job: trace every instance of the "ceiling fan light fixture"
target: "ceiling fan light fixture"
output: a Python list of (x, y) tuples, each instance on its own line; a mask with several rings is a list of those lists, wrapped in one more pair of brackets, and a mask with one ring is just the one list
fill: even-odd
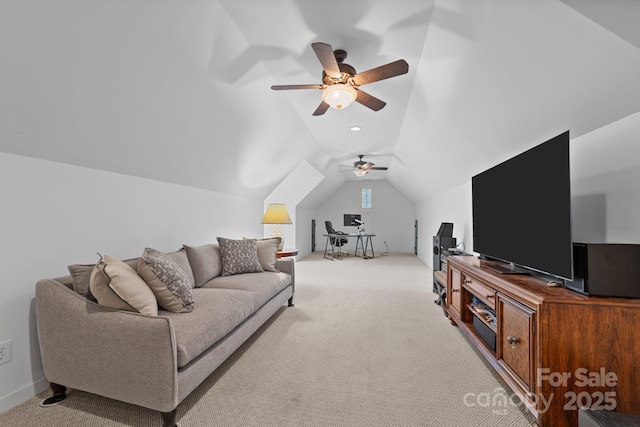
[(353, 171), (356, 176), (361, 177), (365, 176), (368, 172), (367, 170), (359, 168), (357, 168), (353, 170)]
[(342, 83), (338, 83), (327, 87), (322, 94), (323, 101), (335, 109), (343, 109), (349, 106), (356, 99), (357, 95), (356, 89), (351, 85)]

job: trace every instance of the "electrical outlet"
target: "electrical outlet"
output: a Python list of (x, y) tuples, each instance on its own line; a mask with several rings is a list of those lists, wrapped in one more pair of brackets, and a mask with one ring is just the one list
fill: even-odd
[(12, 340), (7, 340), (7, 341), (0, 343), (0, 365), (10, 362), (12, 359)]

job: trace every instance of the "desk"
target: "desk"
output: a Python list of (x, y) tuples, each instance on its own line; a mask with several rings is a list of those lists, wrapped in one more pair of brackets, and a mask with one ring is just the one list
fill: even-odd
[[(336, 239), (343, 238), (356, 238), (356, 249), (354, 255), (356, 256), (360, 256), (364, 259), (374, 258), (374, 252), (372, 238), (376, 235), (372, 234), (339, 234), (324, 234), (326, 241), (324, 254), (324, 258), (332, 260), (335, 259), (343, 259), (342, 247), (338, 246), (337, 251), (335, 246)], [(362, 255), (357, 255), (360, 249), (362, 250)], [(330, 246), (330, 252), (328, 251)]]

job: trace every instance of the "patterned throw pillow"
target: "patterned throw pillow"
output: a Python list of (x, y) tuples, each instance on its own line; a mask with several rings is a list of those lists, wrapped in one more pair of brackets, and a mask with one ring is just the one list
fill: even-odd
[(251, 239), (235, 240), (218, 237), (218, 241), (222, 264), (222, 276), (227, 276), (244, 273), (260, 272), (264, 271), (258, 259), (256, 239)]
[(146, 248), (138, 263), (138, 272), (153, 292), (157, 299), (159, 305), (167, 311), (176, 312), (189, 312), (193, 311), (194, 302), (193, 298), (192, 289), (187, 275), (182, 269), (170, 256), (151, 248)]

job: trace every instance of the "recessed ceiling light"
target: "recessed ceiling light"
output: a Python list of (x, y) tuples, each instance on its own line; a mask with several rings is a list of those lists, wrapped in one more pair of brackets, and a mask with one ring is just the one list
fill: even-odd
[(351, 131), (356, 132), (360, 131), (361, 129), (361, 127), (359, 126), (352, 126), (350, 129)]

